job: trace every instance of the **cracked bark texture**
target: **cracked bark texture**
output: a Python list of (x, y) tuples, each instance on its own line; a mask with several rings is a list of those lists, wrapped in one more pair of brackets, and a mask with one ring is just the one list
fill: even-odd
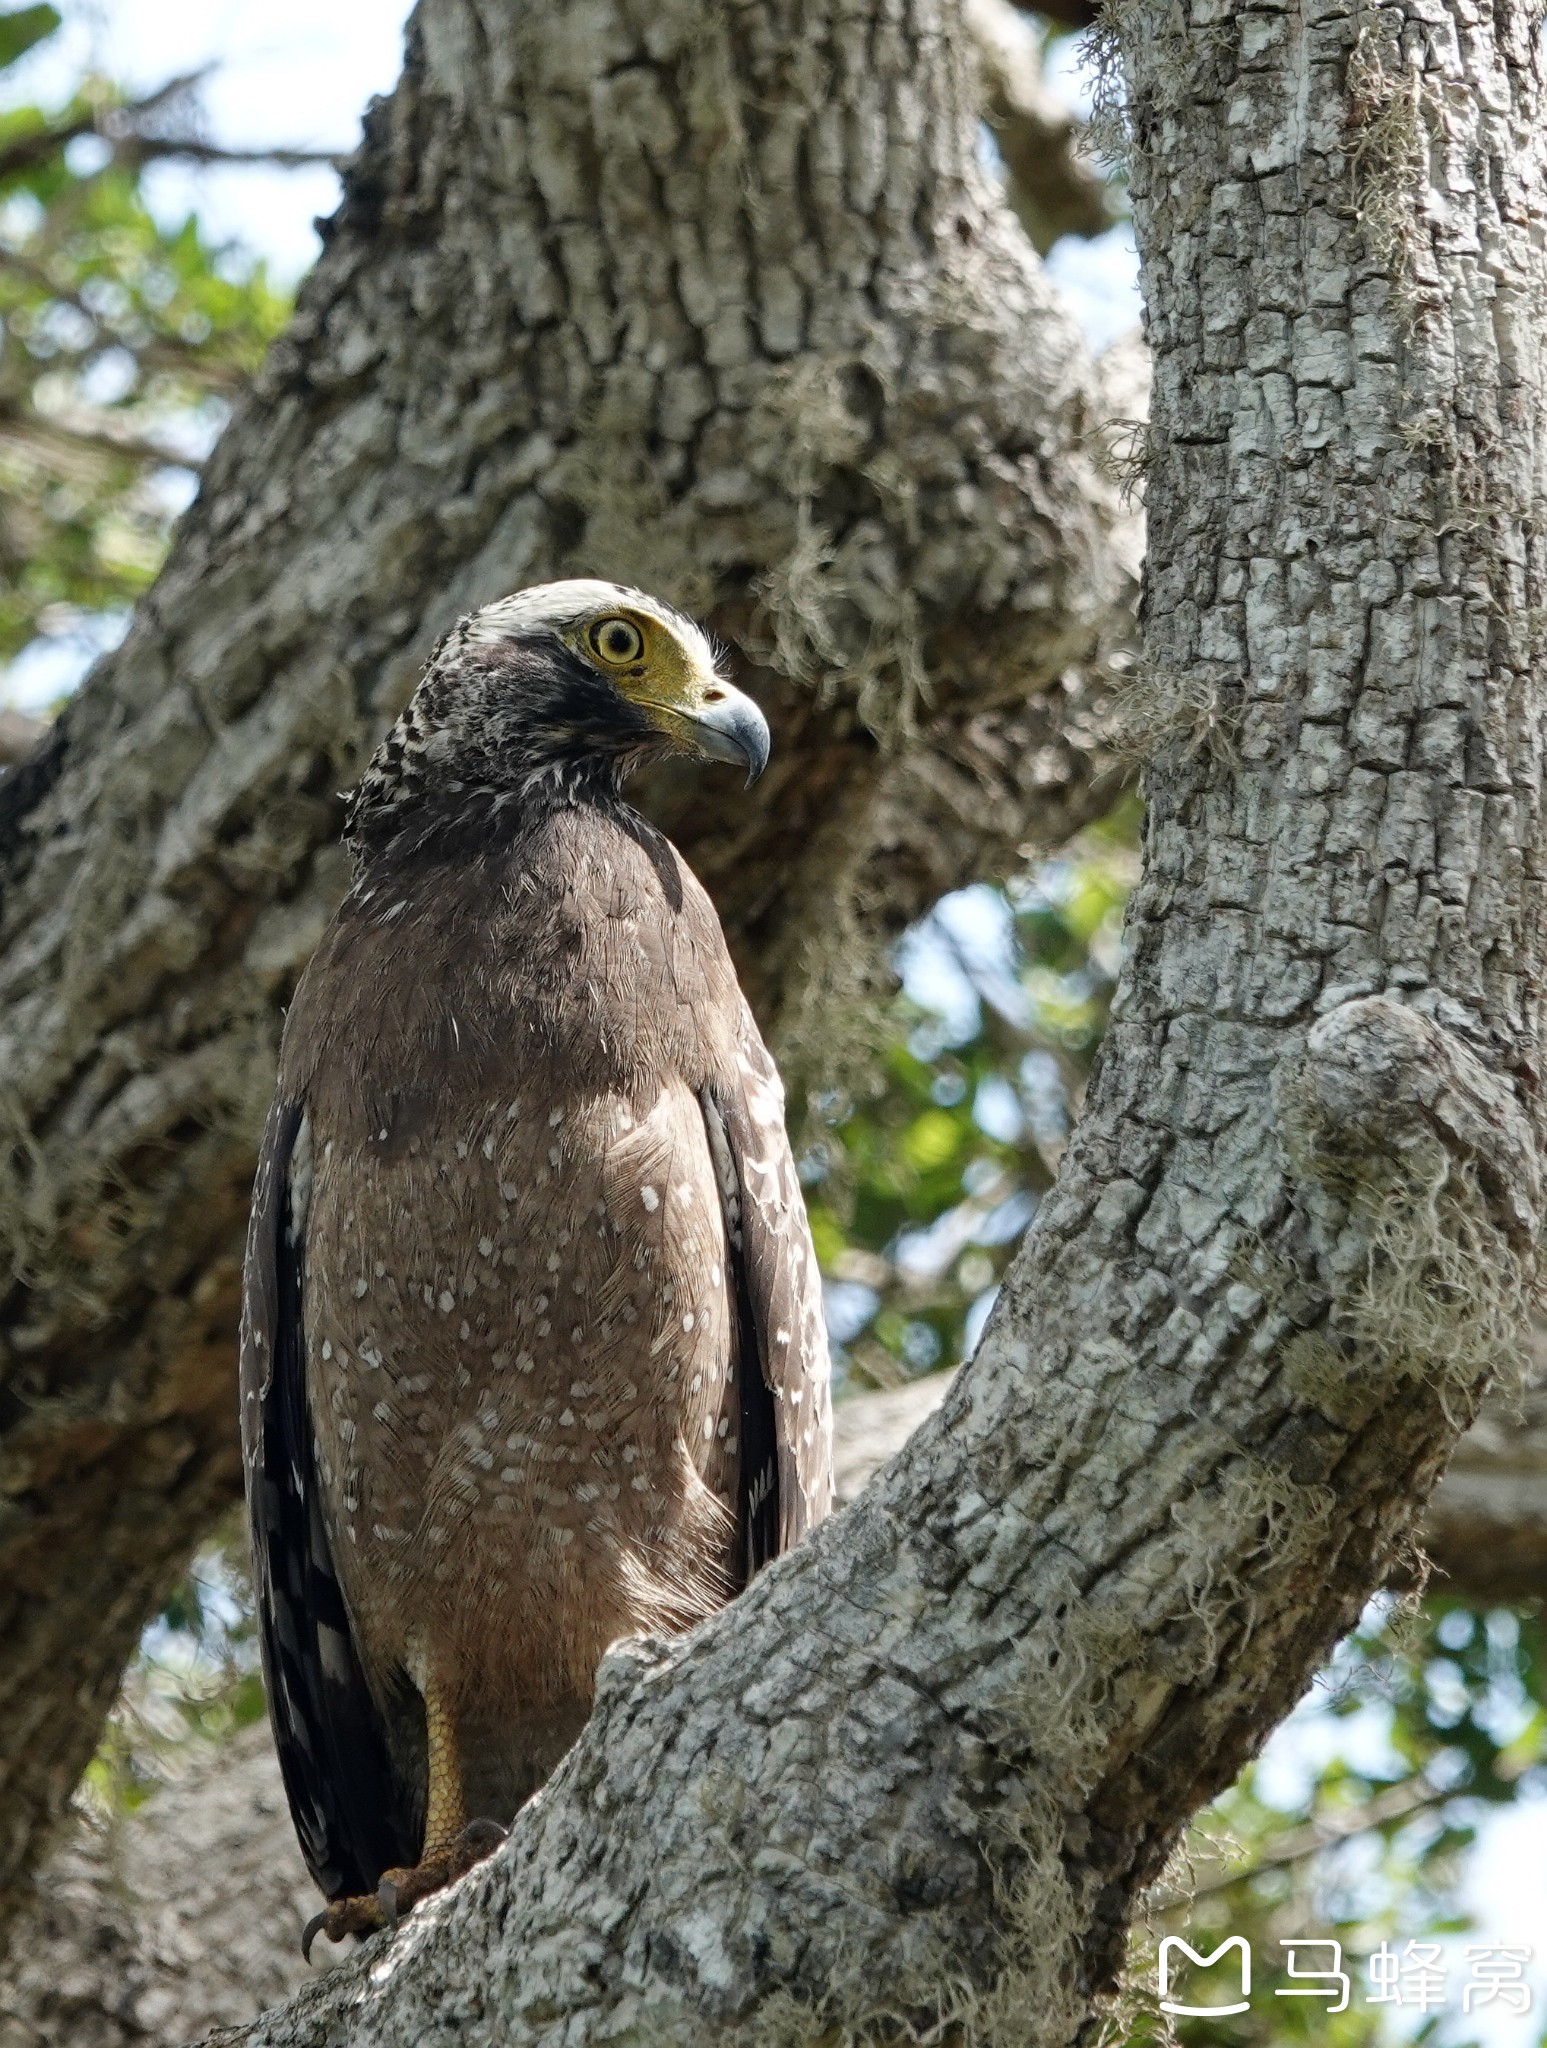
[(862, 1496), (684, 1643), (619, 1645), (604, 1662), (594, 1721), (495, 1857), (406, 1928), (228, 2043), (806, 2042), (948, 2021), (962, 2040), (1073, 2042), (1116, 1975), (1136, 1895), (1160, 1870), (1189, 1812), (1231, 1779), (1404, 1552), (1435, 1476), (1494, 1373), (1518, 1353), (1535, 1273), (1543, 924), (1541, 763), (1544, 129), (1536, 10), (1475, 0), (1122, 2), (1117, 9), (1156, 380), (1150, 439), (1145, 688), (1173, 725), (1149, 767), (1145, 861), (1113, 1025), (1061, 1174), (1011, 1270), (977, 1356), (909, 1445)]
[[(1541, 1350), (1539, 1333), (1525, 1358), (1535, 1382), (1523, 1396), (1504, 1392), (1491, 1399), (1457, 1445), (1427, 1506), (1420, 1533), (1421, 1553), (1432, 1569), (1431, 1586), (1480, 1605), (1538, 1600), (1547, 1595), (1547, 1394), (1540, 1385)], [(839, 1406), (835, 1436), (835, 1486), (839, 1502), (851, 1501), (944, 1399), (951, 1375), (936, 1374), (895, 1389), (860, 1397)], [(1415, 1581), (1405, 1558), (1393, 1584), (1406, 1591)]]
[(1115, 401), (978, 160), (974, 61), (951, 1), (587, 0), (513, 9), (488, 0), (422, 0), (395, 96), (377, 104), (295, 322), (239, 408), (131, 634), (0, 790), (0, 1640), (0, 1909), (10, 1904), (66, 1802), (142, 1621), (238, 1482), (231, 1368), (241, 1227), (282, 1006), (345, 879), (336, 797), (402, 702), (436, 636), (464, 609), (529, 581), (581, 571), (646, 585), (709, 618), (771, 713), (776, 762), (751, 800), (698, 773), (659, 777), (649, 800), (715, 893), (752, 998), (799, 1071), (820, 1071), (837, 1013), (873, 982), (879, 942), (954, 882), (1006, 865), (1027, 835), (1069, 832), (1112, 801), (1105, 660), (1136, 586), (1136, 530), (1109, 478), (1101, 428)]
[[(266, 1723), (193, 1755), (189, 1770), (116, 1827), (81, 1815), (41, 1871), (0, 1986), (0, 2048), (136, 2048), (148, 2039), (170, 2048), (218, 2026), (242, 2023), (312, 1980), (299, 1951), (299, 1934), (316, 1907), (316, 1895), (301, 1861)], [(1505, 1399), (1491, 1403), (1459, 1446), (1429, 1506), (1422, 1541), (1453, 1589), (1480, 1601), (1539, 1597), (1547, 1583), (1547, 1399), (1535, 1392), (1522, 1419)], [(896, 1389), (850, 1398), (835, 1411), (835, 1479), (838, 1504), (850, 1503), (943, 1399), (953, 1376), (940, 1373)], [(211, 1895), (211, 1859), (222, 1872), (218, 1893)], [(330, 1961), (325, 1942), (313, 1954)]]

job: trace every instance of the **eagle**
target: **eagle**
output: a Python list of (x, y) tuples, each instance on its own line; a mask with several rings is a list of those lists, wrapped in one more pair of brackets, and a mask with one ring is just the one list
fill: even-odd
[(345, 830), (356, 876), (295, 993), (261, 1149), (245, 1260), (241, 1355), (242, 1436), (264, 1672), (278, 1758), (305, 1861), (328, 1902), (302, 1942), (381, 1928), (487, 1854), (587, 1721), (599, 1658), (620, 1637), (685, 1631), (722, 1605), (829, 1510), (832, 1424), (819, 1274), (784, 1121), (782, 1085), (739, 986), (712, 902), (672, 845), (623, 796), (630, 775), (666, 754), (687, 754), (761, 773), (770, 747), (762, 712), (724, 677), (705, 633), (668, 603), (604, 581), (568, 580), (523, 590), (463, 618), (442, 642), (348, 803)]

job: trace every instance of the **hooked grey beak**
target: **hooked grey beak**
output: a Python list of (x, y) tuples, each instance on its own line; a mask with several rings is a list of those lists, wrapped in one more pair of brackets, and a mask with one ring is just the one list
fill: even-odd
[(748, 786), (760, 776), (768, 762), (771, 742), (768, 725), (759, 707), (749, 697), (727, 684), (716, 684), (719, 695), (684, 716), (699, 751), (708, 758), (746, 767)]

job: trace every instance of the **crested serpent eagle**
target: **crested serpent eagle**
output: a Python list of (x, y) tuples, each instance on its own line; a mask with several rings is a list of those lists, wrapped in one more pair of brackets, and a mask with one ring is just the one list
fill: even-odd
[(621, 795), (630, 772), (669, 751), (762, 770), (769, 746), (762, 713), (719, 674), (706, 636), (671, 606), (605, 582), (569, 581), (528, 589), (467, 617), (449, 634), (349, 802), (346, 831), (357, 875), (296, 992), (254, 1192), (244, 1287), (241, 1417), (269, 1706), (289, 1801), (307, 1863), (330, 1904), (310, 1926), (334, 1937), (382, 1926), (486, 1853), (586, 1722), (599, 1658), (619, 1636), (690, 1628), (825, 1514), (831, 1497), (828, 1363), (816, 1262), (784, 1125), (780, 1082), (737, 983), (714, 908), (675, 850)]

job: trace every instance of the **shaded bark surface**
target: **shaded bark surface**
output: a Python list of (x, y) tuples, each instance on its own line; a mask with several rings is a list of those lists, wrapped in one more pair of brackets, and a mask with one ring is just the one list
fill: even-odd
[[(1481, 1605), (1530, 1601), (1547, 1596), (1547, 1395), (1537, 1385), (1523, 1396), (1503, 1393), (1490, 1400), (1457, 1445), (1427, 1506), (1418, 1539), (1433, 1588)], [(835, 1442), (835, 1479), (840, 1502), (852, 1500), (944, 1399), (952, 1376), (938, 1373), (904, 1386), (842, 1404)], [(1404, 1558), (1399, 1565), (1398, 1583), (1404, 1591), (1419, 1580)]]
[(396, 95), (377, 105), (301, 307), (217, 449), (164, 573), (130, 632), (0, 794), (0, 1860), (3, 1910), (58, 1819), (144, 1617), (237, 1484), (231, 1367), (240, 1229), (283, 1004), (344, 882), (336, 796), (404, 699), (433, 640), (462, 610), (524, 583), (576, 571), (643, 584), (708, 617), (732, 642), (775, 727), (775, 764), (751, 800), (705, 775), (663, 776), (647, 796), (718, 899), (749, 993), (799, 1074), (823, 1065), (840, 1016), (875, 978), (876, 945), (947, 885), (1001, 865), (1031, 832), (1056, 838), (1111, 802), (1103, 650), (1134, 584), (1134, 533), (1106, 472), (1101, 424), (1114, 402), (977, 162), (974, 64), (953, 10), (935, 0), (855, 7), (618, 0), (513, 10), (486, 0), (423, 0)]
[(316, 1895), (297, 1848), (267, 1726), (252, 1727), (200, 1760), (183, 1781), (163, 1789), (135, 1815), (114, 1825), (79, 1820), (45, 1867), (0, 1981), (0, 2048), (177, 2048), (216, 2027), (242, 2021), (293, 1992), (310, 1974), (301, 1963), (298, 1934), (315, 1907)]
[[(218, 2026), (242, 2023), (310, 1982), (314, 1974), (301, 1960), (298, 1935), (318, 1903), (299, 1853), (265, 1723), (195, 1757), (189, 1771), (127, 1821), (111, 1828), (81, 1817), (43, 1869), (0, 1985), (0, 2048), (134, 2048), (148, 2040), (173, 2048)], [(1539, 1394), (1528, 1401), (1523, 1428), (1510, 1402), (1492, 1403), (1461, 1443), (1429, 1506), (1422, 1539), (1455, 1590), (1479, 1600), (1531, 1598), (1547, 1586), (1547, 1446)], [(849, 1504), (943, 1400), (953, 1376), (940, 1373), (903, 1387), (847, 1400), (834, 1412), (837, 1504)], [(334, 1967), (348, 1956), (320, 1941), (312, 1953), (317, 1968)]]
[(1537, 1391), (1518, 1404), (1511, 1399), (1490, 1403), (1456, 1449), (1432, 1501), (1423, 1532), (1423, 1549), (1437, 1573), (1436, 1588), (1483, 1605), (1547, 1599), (1547, 1394)]
[[(213, 1747), (192, 1749), (186, 1774), (156, 1793), (136, 1814), (111, 1826), (80, 1814), (37, 1877), (37, 1893), (21, 1918), (8, 1964), (0, 1975), (0, 2048), (136, 2048), (148, 2040), (167, 2048), (252, 2017), (314, 1979), (300, 1954), (300, 1933), (319, 1903), (296, 1842), (266, 1722)], [(842, 1403), (834, 1416), (840, 1503), (847, 1502), (906, 1437), (897, 1393)], [(938, 1404), (943, 1378), (903, 1390), (916, 1421)], [(352, 1949), (319, 1940), (312, 1953), (317, 1967), (336, 1966)]]
[(862, 1496), (684, 1643), (619, 1645), (604, 1662), (591, 1726), (488, 1865), (280, 2013), (222, 2040), (253, 2044), (811, 2041), (951, 2021), (964, 2040), (1073, 2042), (1116, 1974), (1133, 1905), (1195, 1807), (1232, 1778), (1401, 1556), (1460, 1427), (1522, 1343), (1538, 1241), (1543, 878), (1541, 661), (1547, 149), (1535, 10), (1479, 4), (1123, 5), (1115, 10), (1129, 86), (1134, 194), (1155, 355), (1144, 686), (1154, 715), (1144, 873), (1130, 910), (1128, 962), (1086, 1111), (972, 1362), (905, 1451)]

